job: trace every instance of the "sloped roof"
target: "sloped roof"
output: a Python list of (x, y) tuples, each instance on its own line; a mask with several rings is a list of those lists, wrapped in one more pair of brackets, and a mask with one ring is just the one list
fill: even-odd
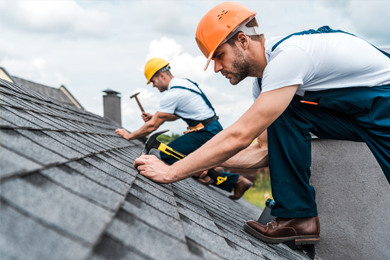
[(81, 109), (83, 108), (79, 102), (75, 99), (67, 89), (66, 89), (64, 85), (57, 89), (58, 88), (51, 87), (31, 81), (14, 76), (11, 77), (19, 84), (34, 90), (38, 92), (39, 93), (57, 100), (61, 102), (68, 105), (77, 107)]
[(190, 178), (173, 184), (165, 185), (155, 183), (139, 174), (132, 164), (144, 146), (139, 140), (127, 141), (114, 134), (117, 124), (105, 118), (62, 104), (58, 101), (21, 86), (0, 79), (1, 95), (1, 128), (0, 139), (1, 143), (0, 176), (1, 180), (0, 237), (0, 259), (88, 259), (93, 260), (116, 259), (286, 259), (295, 260), (308, 258), (300, 252), (293, 251), (284, 245), (266, 245), (243, 231), (243, 223), (249, 219), (257, 219), (261, 210), (244, 200), (234, 201), (227, 198), (227, 193), (213, 187), (206, 187)]

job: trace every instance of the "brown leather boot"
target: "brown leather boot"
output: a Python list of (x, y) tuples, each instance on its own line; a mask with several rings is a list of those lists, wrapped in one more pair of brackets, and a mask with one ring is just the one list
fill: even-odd
[(320, 225), (319, 220), (317, 215), (316, 217), (302, 218), (293, 218), (289, 219), (283, 218), (277, 218), (266, 225), (263, 225), (253, 220), (247, 221), (244, 225), (244, 230), (250, 234), (267, 243), (276, 244), (288, 241), (294, 241), (296, 245), (317, 244), (320, 240)]
[(230, 195), (229, 198), (233, 200), (237, 200), (241, 198), (244, 194), (253, 184), (252, 182), (245, 178), (240, 175), (235, 185), (234, 190), (234, 195)]

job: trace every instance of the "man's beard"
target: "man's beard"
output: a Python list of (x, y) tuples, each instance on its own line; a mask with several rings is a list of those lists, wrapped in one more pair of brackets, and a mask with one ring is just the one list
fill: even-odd
[(233, 61), (232, 66), (235, 70), (234, 72), (229, 72), (227, 73), (231, 74), (230, 82), (232, 85), (236, 85), (244, 79), (249, 75), (250, 68), (250, 64), (249, 63), (245, 58), (245, 57), (241, 51), (236, 47), (234, 49), (236, 56), (235, 60)]

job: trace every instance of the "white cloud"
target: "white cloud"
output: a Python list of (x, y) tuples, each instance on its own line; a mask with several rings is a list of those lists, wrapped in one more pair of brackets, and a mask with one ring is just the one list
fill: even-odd
[(149, 52), (146, 56), (146, 61), (150, 59), (155, 57), (159, 57), (164, 59), (170, 62), (171, 70), (175, 76), (184, 78), (188, 78), (199, 83), (203, 83), (207, 81), (210, 77), (214, 75), (214, 73), (211, 68), (205, 72), (203, 69), (207, 59), (203, 56), (193, 56), (186, 52), (184, 52), (182, 46), (175, 40), (171, 38), (164, 37), (159, 40), (154, 40), (150, 42)]
[(31, 59), (9, 59), (7, 58), (2, 61), (2, 66), (4, 66), (11, 75), (19, 77), (39, 83), (43, 83), (57, 88), (63, 84), (67, 84), (69, 80), (59, 71), (47, 65), (46, 60), (39, 57)]
[(70, 36), (88, 36), (97, 37), (106, 36), (110, 29), (111, 18), (108, 13), (90, 9), (83, 9), (74, 0), (66, 1), (5, 1), (0, 6), (0, 20), (9, 26), (13, 26), (26, 31), (33, 32), (64, 34)]
[(360, 36), (371, 39), (372, 43), (381, 44), (389, 44), (390, 40), (390, 1), (375, 1), (361, 2), (351, 1), (348, 11), (349, 9), (350, 18), (353, 25), (357, 30)]
[[(193, 12), (193, 6), (187, 2), (183, 1), (175, 1), (171, 2), (165, 1), (159, 2), (153, 2), (153, 8), (151, 17), (153, 17), (153, 29), (155, 30), (171, 36), (176, 35), (187, 35), (185, 36), (194, 35), (196, 27), (194, 27), (200, 19), (201, 13), (199, 12)], [(165, 10), (162, 12), (161, 10)]]
[[(165, 37), (158, 40), (152, 40), (149, 47), (149, 51), (146, 57), (145, 62), (150, 59), (156, 57), (160, 57), (170, 62), (172, 74), (176, 77), (187, 78), (198, 83), (201, 88), (213, 105), (223, 125), (227, 126), (233, 123), (246, 111), (253, 102), (249, 93), (251, 84), (251, 79), (247, 79), (237, 86), (233, 87), (222, 77), (214, 73), (212, 66), (206, 71), (203, 70), (206, 61), (205, 57), (199, 55), (195, 56), (183, 51), (182, 46), (174, 39)], [(157, 110), (159, 101), (161, 97), (153, 92), (153, 102), (155, 102), (154, 109)], [(183, 124), (177, 125), (169, 125), (176, 132), (183, 131)], [(244, 87), (248, 91), (241, 91)], [(140, 91), (145, 92), (145, 89), (140, 89)], [(143, 72), (143, 67), (139, 70)]]

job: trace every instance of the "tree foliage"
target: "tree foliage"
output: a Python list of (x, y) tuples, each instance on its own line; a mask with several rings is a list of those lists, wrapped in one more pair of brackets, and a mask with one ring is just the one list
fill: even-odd
[(165, 134), (163, 134), (157, 137), (157, 141), (158, 140), (163, 143), (166, 144), (167, 144), (179, 137), (180, 137), (180, 134), (171, 133), (171, 135), (170, 136)]

